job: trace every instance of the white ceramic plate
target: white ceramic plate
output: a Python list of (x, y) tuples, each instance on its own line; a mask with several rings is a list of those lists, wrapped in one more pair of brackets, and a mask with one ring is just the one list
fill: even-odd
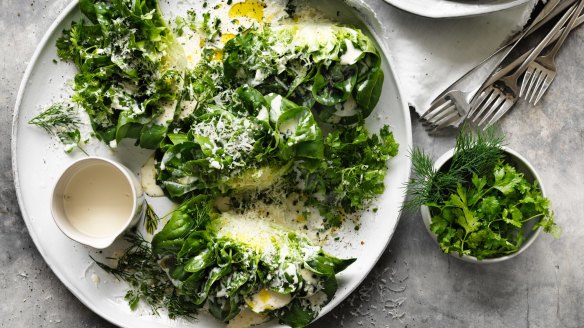
[[(66, 166), (76, 159), (84, 156), (80, 151), (69, 155), (64, 153), (60, 144), (37, 127), (26, 123), (54, 101), (64, 100), (71, 92), (67, 82), (72, 80), (75, 73), (74, 65), (52, 62), (57, 59), (55, 42), (63, 29), (68, 27), (71, 21), (80, 17), (78, 6), (72, 2), (49, 30), (40, 44), (27, 69), (20, 88), (15, 109), (12, 136), (12, 155), (15, 184), (22, 215), (32, 238), (44, 259), (61, 281), (83, 303), (102, 317), (117, 325), (124, 327), (189, 327), (196, 324), (180, 320), (169, 320), (166, 315), (154, 316), (147, 311), (131, 311), (123, 298), (127, 286), (102, 271), (93, 263), (89, 256), (102, 258), (121, 248), (118, 243), (100, 253), (72, 241), (59, 231), (50, 215), (50, 203), (51, 189)], [(386, 74), (381, 100), (375, 112), (370, 117), (368, 123), (372, 131), (377, 131), (382, 124), (390, 124), (400, 147), (400, 154), (390, 162), (386, 183), (386, 192), (379, 198), (376, 213), (367, 213), (362, 219), (358, 232), (348, 225), (341, 232), (341, 241), (326, 247), (330, 252), (343, 257), (358, 257), (357, 261), (339, 275), (340, 287), (335, 298), (322, 310), (321, 315), (329, 311), (343, 300), (359, 285), (376, 263), (391, 239), (399, 218), (401, 205), (404, 199), (403, 186), (408, 179), (411, 165), (407, 154), (412, 145), (410, 116), (406, 105), (402, 98), (393, 69), (384, 57), (383, 68)], [(365, 22), (385, 53), (385, 45), (378, 36), (382, 28), (375, 16), (368, 7), (352, 0), (350, 7), (335, 0), (318, 2), (318, 6), (336, 16), (339, 10), (341, 20), (351, 23)], [(89, 145), (86, 150), (91, 154), (115, 159), (137, 172), (151, 152), (134, 148), (131, 142), (123, 142), (115, 152), (99, 144)], [(196, 323), (197, 327), (221, 327), (220, 323), (207, 314), (201, 314)], [(169, 201), (159, 198), (153, 205), (158, 210), (169, 206)], [(164, 11), (169, 9), (168, 1), (160, 1)], [(263, 326), (276, 326), (275, 321)]]
[(531, 0), (383, 0), (388, 3), (403, 10), (422, 16), (433, 18), (447, 18), (473, 16), (509, 9), (527, 2)]

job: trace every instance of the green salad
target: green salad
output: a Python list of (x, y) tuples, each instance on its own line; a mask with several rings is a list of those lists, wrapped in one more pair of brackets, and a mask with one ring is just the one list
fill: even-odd
[[(146, 222), (148, 236), (129, 235), (130, 246), (114, 267), (99, 263), (102, 268), (131, 285), (126, 297), (132, 309), (144, 301), (157, 313), (161, 308), (172, 317), (194, 317), (202, 307), (218, 319), (227, 323), (246, 310), (294, 327), (305, 326), (317, 317), (320, 309), (332, 299), (338, 286), (335, 276), (356, 259), (339, 259), (324, 252), (318, 242), (308, 237), (308, 224), (299, 230), (265, 218), (260, 206), (287, 208), (291, 198), (305, 211), (286, 219), (303, 221), (306, 213), (316, 213), (325, 221), (322, 230), (337, 227), (369, 207), (372, 201), (383, 192), (388, 160), (397, 155), (398, 146), (388, 125), (373, 133), (364, 126), (379, 101), (384, 79), (380, 53), (372, 39), (357, 28), (338, 24), (318, 16), (304, 19), (302, 5), (289, 0), (279, 18), (262, 21), (247, 14), (220, 16), (231, 6), (262, 12), (269, 4), (256, 0), (235, 3), (219, 1), (213, 6), (203, 3), (204, 10), (191, 10), (167, 23), (155, 0), (79, 0), (83, 19), (73, 22), (57, 41), (58, 57), (76, 66), (71, 104), (62, 104), (30, 121), (52, 132), (51, 126), (60, 126), (58, 137), (72, 147), (84, 144), (77, 125), (64, 127), (53, 117), (70, 118), (74, 106), (88, 115), (94, 136), (114, 150), (123, 139), (135, 140), (137, 146), (154, 150), (155, 183), (177, 206), (160, 230), (155, 212), (150, 208)], [(227, 32), (225, 26), (240, 26)], [(58, 109), (68, 110), (62, 116)]]

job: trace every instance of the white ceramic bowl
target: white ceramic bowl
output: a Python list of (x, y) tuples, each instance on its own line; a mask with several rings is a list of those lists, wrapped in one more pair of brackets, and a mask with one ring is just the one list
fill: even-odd
[[(501, 262), (512, 258), (522, 253), (534, 242), (541, 232), (541, 227), (535, 230), (532, 229), (533, 224), (528, 224), (523, 226), (523, 230), (526, 237), (524, 242), (517, 252), (504, 256), (479, 260), (473, 256), (463, 255), (461, 256), (455, 252), (449, 254), (457, 258), (467, 262), (478, 263), (485, 263), (483, 264)], [(531, 164), (517, 152), (507, 147), (502, 147), (507, 155), (507, 161), (515, 167), (518, 171), (523, 173), (525, 178), (531, 183), (538, 180), (538, 184), (543, 196), (546, 197), (544, 187), (539, 176)], [(436, 235), (430, 230), (431, 216), (429, 208), (426, 206), (422, 206), (421, 209), (422, 218), (425, 226), (432, 239), (438, 244)], [(454, 149), (451, 149), (436, 160), (433, 166), (435, 170), (438, 170), (453, 157)]]

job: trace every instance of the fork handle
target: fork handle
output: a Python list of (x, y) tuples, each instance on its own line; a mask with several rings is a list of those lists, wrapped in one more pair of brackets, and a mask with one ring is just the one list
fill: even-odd
[(545, 37), (538, 45), (523, 56), (519, 58), (511, 64), (507, 66), (508, 69), (504, 70), (502, 69), (491, 75), (491, 77), (485, 81), (479, 90), (491, 84), (505, 76), (519, 65), (514, 74), (518, 76), (524, 72), (531, 61), (540, 54), (543, 49), (548, 45), (550, 41), (556, 34), (561, 28), (568, 19), (575, 9), (574, 7), (571, 7), (548, 33)]
[[(531, 24), (524, 29), (505, 44), (499, 48), (493, 53), (476, 66), (480, 66), (498, 54), (505, 51), (505, 55), (502, 56), (501, 61), (505, 58), (523, 38), (529, 36), (540, 29), (545, 24), (557, 16), (563, 11), (578, 0), (549, 0), (534, 19)], [(468, 74), (478, 67), (476, 67), (467, 73)]]
[[(539, 29), (550, 20), (554, 18), (560, 13), (576, 1), (577, 0), (548, 0), (541, 10), (529, 26), (525, 28), (513, 38), (504, 45), (500, 47), (474, 67), (469, 70), (462, 76), (448, 87), (439, 95), (435, 99), (443, 98), (453, 87), (465, 79), (474, 74), (479, 74), (479, 71), (484, 71), (484, 75), (482, 75), (482, 79), (486, 79), (488, 76), (493, 74), (496, 69), (522, 39), (530, 35)], [(497, 56), (500, 58), (493, 58)]]
[(578, 0), (578, 5), (571, 17), (569, 21), (566, 25), (558, 40), (556, 42), (553, 48), (546, 56), (551, 56), (551, 57), (555, 56), (565, 41), (567, 37), (570, 33), (576, 22), (579, 14), (584, 6), (584, 0)]
[[(500, 69), (498, 72), (501, 72), (502, 76), (507, 74), (513, 70), (523, 62), (529, 53), (530, 52), (526, 52), (508, 65)], [(576, 21), (576, 22), (572, 28), (573, 29), (583, 24), (584, 22), (584, 15), (580, 15)], [(558, 31), (550, 41), (550, 43), (555, 41), (560, 37), (560, 33), (564, 32), (565, 31), (565, 27), (563, 27), (562, 30)], [(488, 80), (492, 83), (491, 84), (495, 81), (492, 80)]]
[(513, 74), (513, 75), (517, 77), (525, 71), (530, 63), (539, 55), (548, 44), (555, 33), (561, 29), (568, 19), (572, 17), (576, 9), (574, 4), (562, 17), (556, 24), (552, 29), (546, 36), (531, 52), (527, 58), (519, 67)]
[[(547, 23), (552, 19), (556, 17), (561, 13), (572, 5), (577, 0), (548, 0), (548, 1), (542, 10), (539, 14), (533, 21), (529, 27), (527, 27), (527, 31), (525, 36), (528, 36), (539, 30), (543, 25)], [(515, 42), (520, 36), (516, 35), (506, 46), (507, 46)]]

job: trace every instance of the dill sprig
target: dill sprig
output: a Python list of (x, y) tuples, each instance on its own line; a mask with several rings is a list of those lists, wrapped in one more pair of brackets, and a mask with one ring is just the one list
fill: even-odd
[(79, 130), (80, 120), (77, 112), (73, 106), (62, 103), (56, 103), (29, 121), (29, 124), (34, 124), (46, 131), (49, 134), (58, 138), (61, 143), (65, 145), (65, 152), (71, 152), (75, 146), (86, 154), (85, 150), (80, 146), (81, 142), (81, 135)]
[(45, 130), (49, 135), (58, 136), (59, 131), (66, 130), (70, 130), (78, 128), (80, 121), (75, 110), (74, 110), (73, 106), (62, 103), (57, 103), (52, 105), (47, 109), (34, 118), (29, 121), (29, 124), (33, 124), (38, 126)]
[(408, 197), (403, 206), (403, 210), (414, 210), (425, 204), (439, 204), (446, 200), (451, 194), (456, 193), (458, 184), (467, 185), (474, 173), (481, 176), (492, 170), (494, 166), (503, 158), (504, 154), (502, 147), (504, 143), (504, 136), (499, 133), (492, 127), (484, 131), (478, 131), (474, 132), (468, 128), (464, 127), (457, 137), (452, 159), (444, 165), (440, 171), (436, 171), (433, 166), (433, 160), (421, 149), (413, 149), (410, 154), (413, 169), (412, 177), (408, 183), (406, 193)]
[(129, 233), (123, 237), (130, 243), (130, 246), (120, 258), (112, 260), (117, 260), (117, 264), (114, 268), (92, 258), (98, 266), (118, 279), (126, 281), (131, 288), (126, 292), (125, 298), (129, 303), (131, 309), (135, 310), (142, 299), (151, 309), (154, 314), (159, 315), (159, 309), (168, 309), (168, 315), (171, 319), (177, 317), (194, 318), (197, 313), (197, 306), (183, 296), (179, 294), (166, 273), (158, 263), (158, 259), (152, 252), (149, 242), (144, 239), (141, 235)]
[(146, 214), (144, 220), (144, 227), (146, 231), (150, 234), (154, 234), (158, 226), (160, 219), (153, 209), (150, 204), (146, 203)]

